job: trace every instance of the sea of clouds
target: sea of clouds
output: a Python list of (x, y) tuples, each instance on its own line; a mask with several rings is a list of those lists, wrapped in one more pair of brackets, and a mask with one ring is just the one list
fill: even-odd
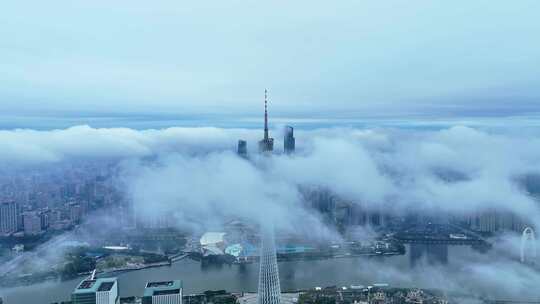
[[(223, 218), (239, 217), (255, 221), (271, 220), (278, 229), (318, 238), (336, 238), (336, 232), (324, 224), (319, 215), (304, 206), (298, 185), (314, 185), (324, 187), (342, 198), (370, 206), (390, 206), (394, 212), (434, 212), (449, 216), (492, 210), (515, 213), (537, 228), (540, 223), (540, 208), (534, 196), (540, 169), (540, 137), (534, 133), (474, 128), (458, 125), (437, 130), (386, 128), (328, 128), (296, 131), (297, 151), (292, 157), (282, 154), (281, 128), (273, 130), (277, 153), (271, 157), (260, 156), (256, 151), (256, 144), (261, 136), (260, 131), (251, 129), (183, 128), (136, 130), (125, 128), (94, 128), (87, 126), (77, 126), (66, 129), (40, 131), (25, 129), (0, 131), (0, 162), (5, 163), (4, 172), (57, 164), (77, 160), (115, 160), (119, 167), (116, 184), (128, 197), (138, 211), (149, 216), (172, 213), (181, 228), (194, 228), (200, 231), (214, 227)], [(363, 270), (389, 281), (424, 283), (432, 287), (460, 289), (485, 295), (490, 292), (513, 296), (532, 294), (540, 281), (539, 273), (503, 256), (515, 255), (519, 242), (515, 235), (504, 236), (505, 255), (497, 248), (487, 255), (454, 257), (459, 266), (454, 269), (427, 265), (421, 273), (409, 273), (383, 263), (368, 263)], [(250, 154), (248, 160), (237, 156), (235, 152), (237, 139), (247, 139)]]

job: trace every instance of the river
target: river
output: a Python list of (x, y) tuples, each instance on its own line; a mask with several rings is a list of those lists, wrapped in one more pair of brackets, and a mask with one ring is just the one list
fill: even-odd
[[(435, 247), (407, 246), (407, 255), (397, 256), (362, 258), (347, 258), (311, 261), (279, 262), (281, 287), (284, 291), (319, 286), (346, 286), (363, 284), (386, 283), (395, 286), (444, 288), (457, 282), (446, 281), (457, 272), (457, 278), (467, 277), (467, 268), (463, 266), (463, 256), (472, 263), (486, 263), (485, 257), (466, 246), (441, 246)], [(258, 264), (203, 267), (200, 262), (184, 259), (168, 267), (152, 268), (118, 274), (121, 297), (142, 295), (146, 281), (183, 279), (185, 294), (201, 292), (207, 290), (225, 289), (229, 291), (256, 291), (258, 277)], [(6, 289), (0, 292), (6, 304), (48, 304), (54, 302), (68, 300), (71, 292), (82, 279), (59, 282), (49, 282), (29, 286)]]

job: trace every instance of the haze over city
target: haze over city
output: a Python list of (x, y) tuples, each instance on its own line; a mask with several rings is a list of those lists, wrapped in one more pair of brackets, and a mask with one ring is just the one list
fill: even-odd
[(242, 1), (193, 3), (96, 0), (89, 3), (66, 1), (3, 4), (0, 13), (0, 165), (0, 304), (25, 303), (143, 303), (235, 304), (464, 303), (540, 303), (540, 263), (536, 243), (540, 221), (540, 89), (537, 82), (540, 58), (538, 2), (456, 1), (451, 3), (419, 1), (256, 2)]

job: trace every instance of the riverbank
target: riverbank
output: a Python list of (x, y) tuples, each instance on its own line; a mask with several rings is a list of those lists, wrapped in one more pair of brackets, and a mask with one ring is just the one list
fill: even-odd
[[(82, 278), (91, 274), (92, 270), (78, 273), (63, 278), (61, 273), (54, 271), (43, 273), (27, 274), (16, 277), (3, 277), (0, 281), (0, 287), (7, 288), (31, 286), (35, 284), (47, 282), (62, 282)], [(151, 268), (169, 267), (173, 264), (181, 261), (193, 255), (189, 253), (181, 253), (170, 256), (167, 261), (161, 262), (141, 264), (133, 264), (117, 267), (102, 268), (97, 270), (96, 275), (108, 277), (118, 275), (123, 273), (143, 270)], [(278, 255), (278, 262), (319, 261), (333, 259), (360, 258), (364, 257), (366, 258), (373, 257), (401, 255), (405, 252), (392, 252), (376, 253), (372, 253), (342, 254), (324, 255), (320, 254), (316, 255)], [(202, 263), (201, 267), (205, 268), (220, 267), (231, 264), (247, 264), (258, 263), (258, 256), (249, 260), (249, 262), (239, 263), (232, 259), (229, 260), (232, 262), (223, 262), (223, 259), (217, 259), (207, 260), (195, 259), (194, 261)]]
[[(0, 278), (0, 288), (27, 287), (35, 284), (47, 282), (68, 281), (75, 279), (82, 278), (91, 274), (93, 271), (88, 271), (76, 273), (69, 276), (64, 276), (58, 271), (48, 271), (50, 272), (45, 272), (25, 274), (19, 276), (3, 277)], [(111, 276), (132, 271), (137, 271), (151, 268), (171, 266), (173, 262), (178, 262), (188, 257), (188, 254), (183, 254), (179, 255), (176, 255), (168, 259), (167, 261), (141, 264), (132, 264), (119, 267), (113, 267), (100, 269), (95, 273), (99, 276)]]
[[(480, 279), (470, 272), (471, 267), (481, 267), (487, 263), (498, 262), (493, 257), (482, 255), (467, 246), (448, 246), (448, 259), (436, 266), (437, 274), (429, 271), (427, 277), (425, 272), (435, 266), (426, 263), (435, 261), (416, 261), (408, 245), (406, 255), (362, 257), (301, 261), (282, 261), (278, 263), (281, 287), (283, 291), (311, 289), (317, 286), (334, 286), (367, 285), (374, 282), (387, 284), (397, 287), (410, 287), (412, 283), (419, 288), (437, 288), (448, 278), (455, 278), (452, 282), (465, 291), (470, 291), (473, 282)], [(188, 257), (169, 266), (156, 267), (113, 274), (109, 275), (118, 277), (121, 297), (141, 296), (146, 282), (181, 279), (184, 284), (184, 294), (200, 293), (206, 290), (218, 290), (223, 289), (242, 292), (256, 291), (259, 272), (258, 264), (254, 263), (245, 265), (213, 264), (204, 265)], [(71, 293), (83, 278), (78, 278), (67, 281), (51, 281), (33, 285), (29, 287), (19, 287), (0, 290), (0, 296), (4, 297), (5, 302), (11, 304), (32, 304), (50, 303), (68, 300)], [(525, 297), (537, 292), (536, 282), (523, 281), (523, 286), (516, 287)], [(492, 296), (498, 298), (512, 298), (507, 289), (487, 285), (493, 292)], [(467, 264), (463, 264), (462, 256), (467, 259)], [(491, 280), (483, 283), (490, 284)], [(441, 253), (437, 251), (431, 254)]]

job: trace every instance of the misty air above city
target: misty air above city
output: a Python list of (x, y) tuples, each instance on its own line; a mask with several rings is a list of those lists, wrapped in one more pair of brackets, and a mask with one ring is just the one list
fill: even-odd
[(537, 246), (540, 217), (540, 39), (539, 1), (436, 1), (285, 1), (259, 2), (105, 1), (77, 2), (61, 0), (4, 3), (0, 13), (0, 304), (406, 304), (455, 304), (540, 303), (540, 258)]

